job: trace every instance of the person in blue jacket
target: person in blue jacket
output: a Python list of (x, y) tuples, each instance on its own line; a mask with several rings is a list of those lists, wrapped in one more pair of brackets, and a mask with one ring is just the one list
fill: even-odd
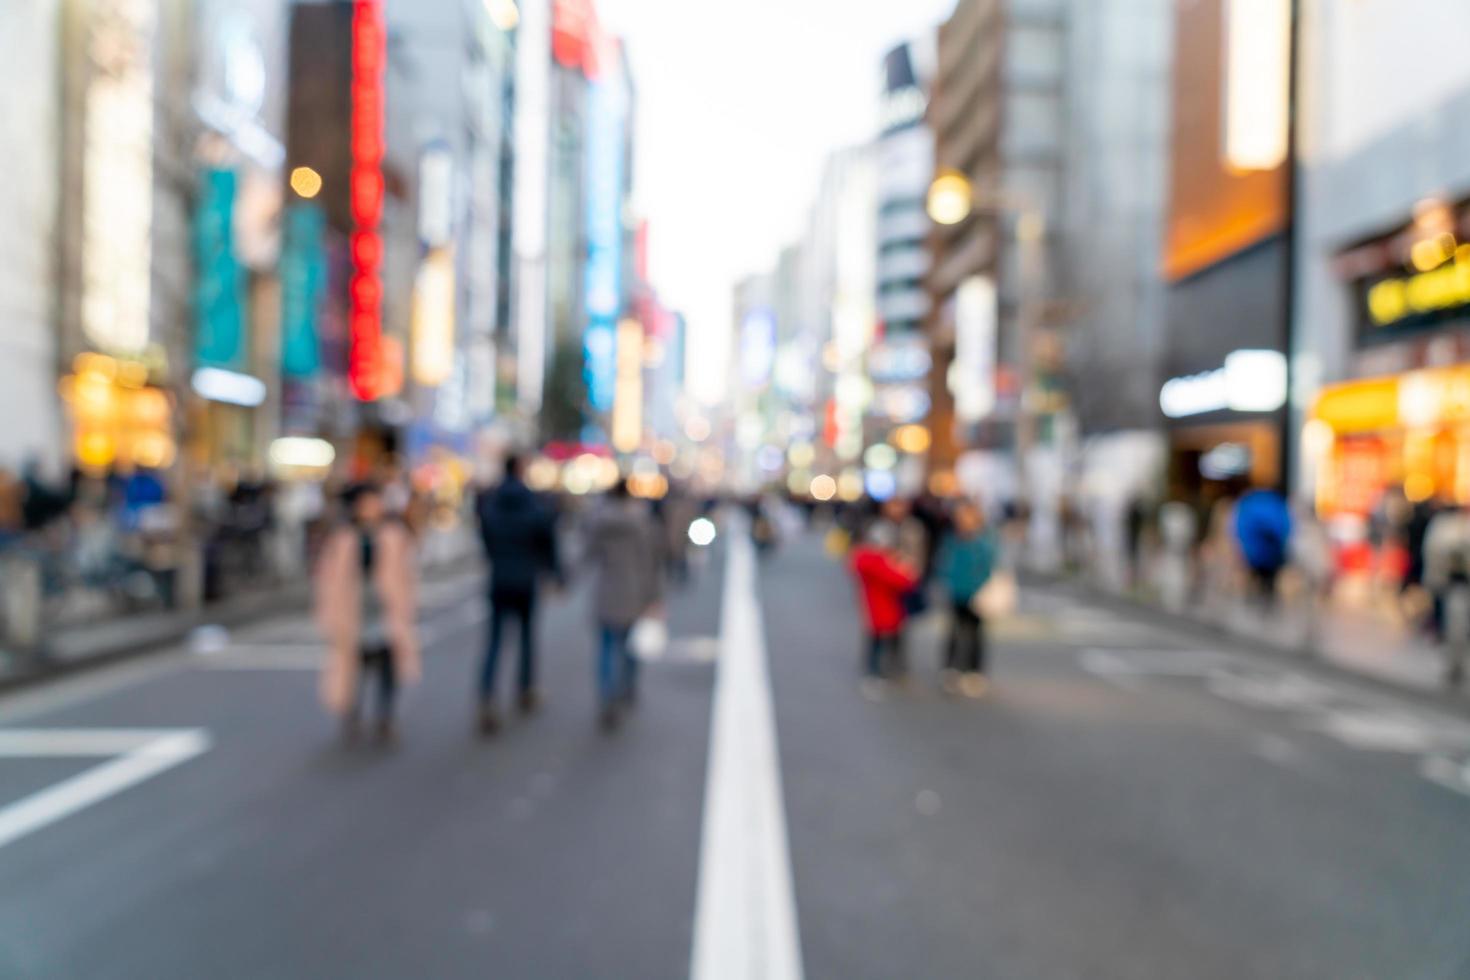
[(952, 530), (944, 537), (935, 562), (935, 575), (945, 589), (953, 611), (951, 632), (947, 646), (944, 672), (946, 689), (978, 697), (985, 692), (986, 653), (983, 622), (974, 602), (977, 593), (989, 580), (996, 564), (997, 547), (994, 535), (987, 529), (983, 511), (969, 499), (957, 503), (952, 516)]
[(1250, 573), (1256, 594), (1269, 606), (1275, 602), (1278, 577), (1288, 560), (1293, 521), (1284, 497), (1276, 490), (1257, 488), (1243, 495), (1236, 503), (1234, 514), (1234, 529), (1237, 542)]

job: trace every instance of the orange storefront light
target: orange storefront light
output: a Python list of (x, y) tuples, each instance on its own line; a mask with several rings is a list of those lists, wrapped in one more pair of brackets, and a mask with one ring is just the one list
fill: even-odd
[(1328, 425), (1338, 434), (1364, 433), (1396, 428), (1399, 421), (1399, 378), (1390, 377), (1345, 383), (1324, 388), (1317, 398), (1310, 416)]

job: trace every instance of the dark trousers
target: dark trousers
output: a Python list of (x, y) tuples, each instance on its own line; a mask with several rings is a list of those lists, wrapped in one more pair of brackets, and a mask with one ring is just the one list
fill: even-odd
[(1281, 566), (1267, 566), (1261, 567), (1251, 566), (1250, 573), (1257, 599), (1268, 608), (1274, 607), (1277, 599), (1277, 585)]
[(364, 693), (376, 682), (378, 718), (385, 721), (392, 719), (397, 690), (396, 668), (392, 652), (388, 647), (366, 647), (361, 653), (361, 670), (359, 692), (359, 710)]
[(967, 601), (955, 600), (953, 604), (952, 624), (946, 652), (945, 669), (967, 672), (984, 673), (986, 668), (986, 656), (983, 621)]
[(870, 636), (866, 666), (866, 672), (869, 677), (883, 677), (885, 656), (893, 663), (902, 665), (903, 653), (901, 643), (901, 633)]
[(502, 637), (507, 621), (513, 618), (518, 621), (520, 648), (518, 682), (519, 692), (525, 693), (533, 689), (535, 684), (535, 664), (534, 593), (502, 593), (492, 594), (488, 644), (480, 679), (480, 697), (484, 700), (494, 697)]

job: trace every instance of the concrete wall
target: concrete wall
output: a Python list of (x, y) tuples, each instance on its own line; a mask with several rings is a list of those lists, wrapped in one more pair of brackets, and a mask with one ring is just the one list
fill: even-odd
[(61, 457), (57, 378), (55, 313), (57, 242), (60, 46), (60, 0), (29, 0), (0, 3), (0, 38), (6, 38), (5, 57), (0, 59), (0, 119), (4, 119), (4, 177), (0, 184), (0, 296), (0, 428), (0, 466), (15, 468), (27, 456), (35, 453), (54, 465)]

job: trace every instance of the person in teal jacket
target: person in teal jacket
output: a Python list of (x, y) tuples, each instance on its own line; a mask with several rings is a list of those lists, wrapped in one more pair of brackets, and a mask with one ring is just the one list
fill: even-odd
[(990, 579), (997, 557), (997, 547), (993, 534), (987, 529), (983, 512), (973, 501), (963, 500), (955, 507), (952, 518), (952, 529), (945, 537), (939, 551), (935, 567), (936, 578), (942, 583), (952, 604), (952, 626), (946, 653), (944, 676), (946, 689), (959, 691), (970, 696), (981, 696), (985, 690), (986, 655), (983, 622), (975, 607), (974, 596)]

